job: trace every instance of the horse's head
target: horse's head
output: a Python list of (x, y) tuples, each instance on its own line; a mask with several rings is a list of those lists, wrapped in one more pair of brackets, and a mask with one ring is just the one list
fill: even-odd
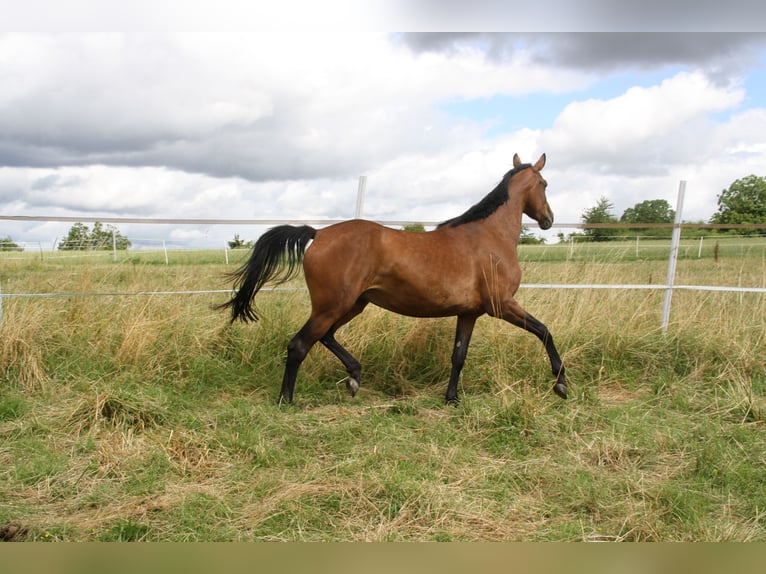
[[(527, 176), (522, 178), (520, 172), (516, 178), (518, 183), (525, 186), (524, 195), (524, 213), (528, 216), (537, 221), (541, 229), (546, 230), (552, 226), (554, 219), (553, 213), (547, 201), (545, 190), (547, 186), (547, 183), (540, 173), (545, 164), (546, 158), (545, 154), (542, 154), (538, 161), (527, 170), (523, 171)], [(521, 166), (521, 161), (518, 154), (514, 154), (513, 162), (515, 167)]]

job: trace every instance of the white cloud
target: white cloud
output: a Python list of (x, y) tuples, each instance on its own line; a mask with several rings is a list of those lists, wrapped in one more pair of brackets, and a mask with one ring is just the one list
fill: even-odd
[(617, 172), (666, 170), (667, 165), (685, 162), (705, 145), (705, 133), (713, 129), (708, 119), (710, 113), (731, 109), (743, 101), (744, 93), (741, 89), (719, 87), (713, 84), (700, 72), (682, 72), (655, 86), (631, 88), (618, 97), (608, 100), (593, 99), (568, 104), (555, 121), (553, 127), (543, 135), (542, 146), (566, 157), (570, 163), (599, 165), (602, 170)]
[(10, 35), (0, 40), (0, 79), (12, 88), (0, 95), (0, 158), (10, 165), (162, 165), (183, 170), (259, 180), (335, 176), (353, 169), (369, 169), (397, 154), (437, 152), (464, 135), (445, 124), (433, 104), (450, 99), (485, 97), (496, 93), (519, 94), (579, 87), (584, 84), (582, 75), (531, 65), (523, 58), (502, 64), (484, 58), (478, 49), (467, 49), (452, 57), (442, 54), (416, 54), (385, 35), (316, 33), (296, 35), (273, 34), (89, 35), (40, 36)]
[[(573, 222), (603, 194), (613, 200), (617, 213), (643, 199), (664, 198), (674, 203), (678, 179), (689, 178), (688, 218), (707, 219), (714, 210), (715, 194), (734, 180), (766, 166), (766, 110), (748, 104), (743, 87), (713, 83), (701, 72), (680, 72), (653, 86), (632, 88), (610, 100), (587, 98), (587, 88), (594, 76), (542, 63), (521, 49), (508, 58), (487, 58), (476, 44), (447, 52), (414, 52), (395, 37), (379, 34), (319, 31), (296, 34), (134, 34), (0, 35), (0, 162), (0, 207), (4, 213), (126, 215), (173, 218), (344, 218), (353, 216), (358, 174), (369, 175), (364, 214), (369, 218), (441, 221), (460, 213), (492, 189), (518, 152), (524, 161), (534, 161), (546, 151), (550, 199), (559, 222)], [(439, 102), (490, 96), (555, 92), (579, 98), (564, 108), (549, 130), (526, 129), (488, 137), (480, 124), (439, 111)], [(231, 229), (182, 229), (172, 231), (174, 237), (218, 242), (234, 233)], [(44, 228), (29, 225), (10, 229), (39, 233)], [(245, 238), (253, 230), (236, 230)]]

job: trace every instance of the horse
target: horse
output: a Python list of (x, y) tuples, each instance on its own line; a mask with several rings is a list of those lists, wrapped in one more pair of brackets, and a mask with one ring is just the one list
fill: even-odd
[(370, 303), (399, 314), (420, 318), (457, 316), (457, 322), (446, 400), (448, 404), (458, 402), (458, 383), (476, 321), (484, 314), (504, 320), (533, 334), (542, 342), (548, 355), (555, 380), (552, 391), (564, 400), (568, 397), (565, 369), (548, 328), (521, 307), (514, 297), (521, 279), (517, 248), (522, 226), (522, 213), (534, 219), (543, 231), (552, 227), (554, 216), (546, 197), (547, 183), (540, 173), (547, 161), (544, 153), (535, 164), (523, 163), (514, 153), (512, 169), (506, 173), (495, 189), (461, 215), (442, 223), (430, 232), (418, 232), (392, 229), (368, 220), (352, 219), (319, 229), (308, 226), (281, 225), (270, 229), (258, 239), (248, 260), (228, 277), (235, 282), (231, 299), (217, 307), (231, 310), (231, 323), (257, 321), (259, 317), (253, 304), (254, 297), (267, 282), (283, 283), (298, 273), (301, 262), (311, 301), (310, 317), (289, 343), (279, 402), (292, 403), (299, 367), (316, 342), (320, 342), (340, 360), (347, 372), (346, 386), (352, 397), (356, 395), (361, 381), (361, 364), (334, 338), (338, 329), (360, 314)]

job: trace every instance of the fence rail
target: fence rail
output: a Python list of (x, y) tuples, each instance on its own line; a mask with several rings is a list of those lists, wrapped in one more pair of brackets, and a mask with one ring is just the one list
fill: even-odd
[[(346, 219), (214, 219), (201, 218), (193, 219), (149, 218), (83, 216), (39, 216), (5, 215), (0, 214), (0, 220), (27, 222), (62, 222), (75, 223), (84, 222), (93, 223), (98, 222), (111, 224), (128, 223), (153, 224), (204, 225), (278, 225), (287, 224), (330, 225), (346, 221)], [(721, 230), (725, 229), (760, 230), (766, 231), (766, 224), (716, 224), (683, 222), (679, 224), (668, 223), (553, 223), (552, 228), (571, 229), (672, 229), (678, 225), (683, 229), (706, 229)], [(422, 225), (426, 227), (438, 226), (442, 221), (400, 220), (375, 220), (380, 224), (390, 226)]]
[[(177, 295), (231, 294), (232, 289), (215, 289), (213, 290), (157, 291), (118, 291), (96, 292), (60, 292), (38, 293), (0, 293), (0, 298), (67, 298), (100, 297), (162, 296)], [(665, 285), (621, 284), (559, 284), (521, 283), (520, 289), (616, 290), (665, 290), (669, 288)], [(674, 290), (697, 291), (710, 291), (744, 293), (761, 293), (766, 294), (766, 288), (752, 287), (689, 285), (675, 285), (670, 288)], [(278, 292), (307, 291), (306, 287), (274, 287), (270, 288), (262, 288), (260, 292)]]

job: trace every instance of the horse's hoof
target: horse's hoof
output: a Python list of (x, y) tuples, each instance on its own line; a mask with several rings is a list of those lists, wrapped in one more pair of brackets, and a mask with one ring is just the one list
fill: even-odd
[(353, 378), (349, 378), (346, 382), (346, 386), (350, 393), (352, 398), (355, 396), (358, 391), (360, 386), (357, 380)]
[(446, 405), (456, 407), (458, 406), (460, 401), (458, 397), (447, 397), (445, 403)]
[(554, 393), (558, 396), (563, 399), (567, 399), (567, 385), (564, 383), (556, 382), (553, 387)]

